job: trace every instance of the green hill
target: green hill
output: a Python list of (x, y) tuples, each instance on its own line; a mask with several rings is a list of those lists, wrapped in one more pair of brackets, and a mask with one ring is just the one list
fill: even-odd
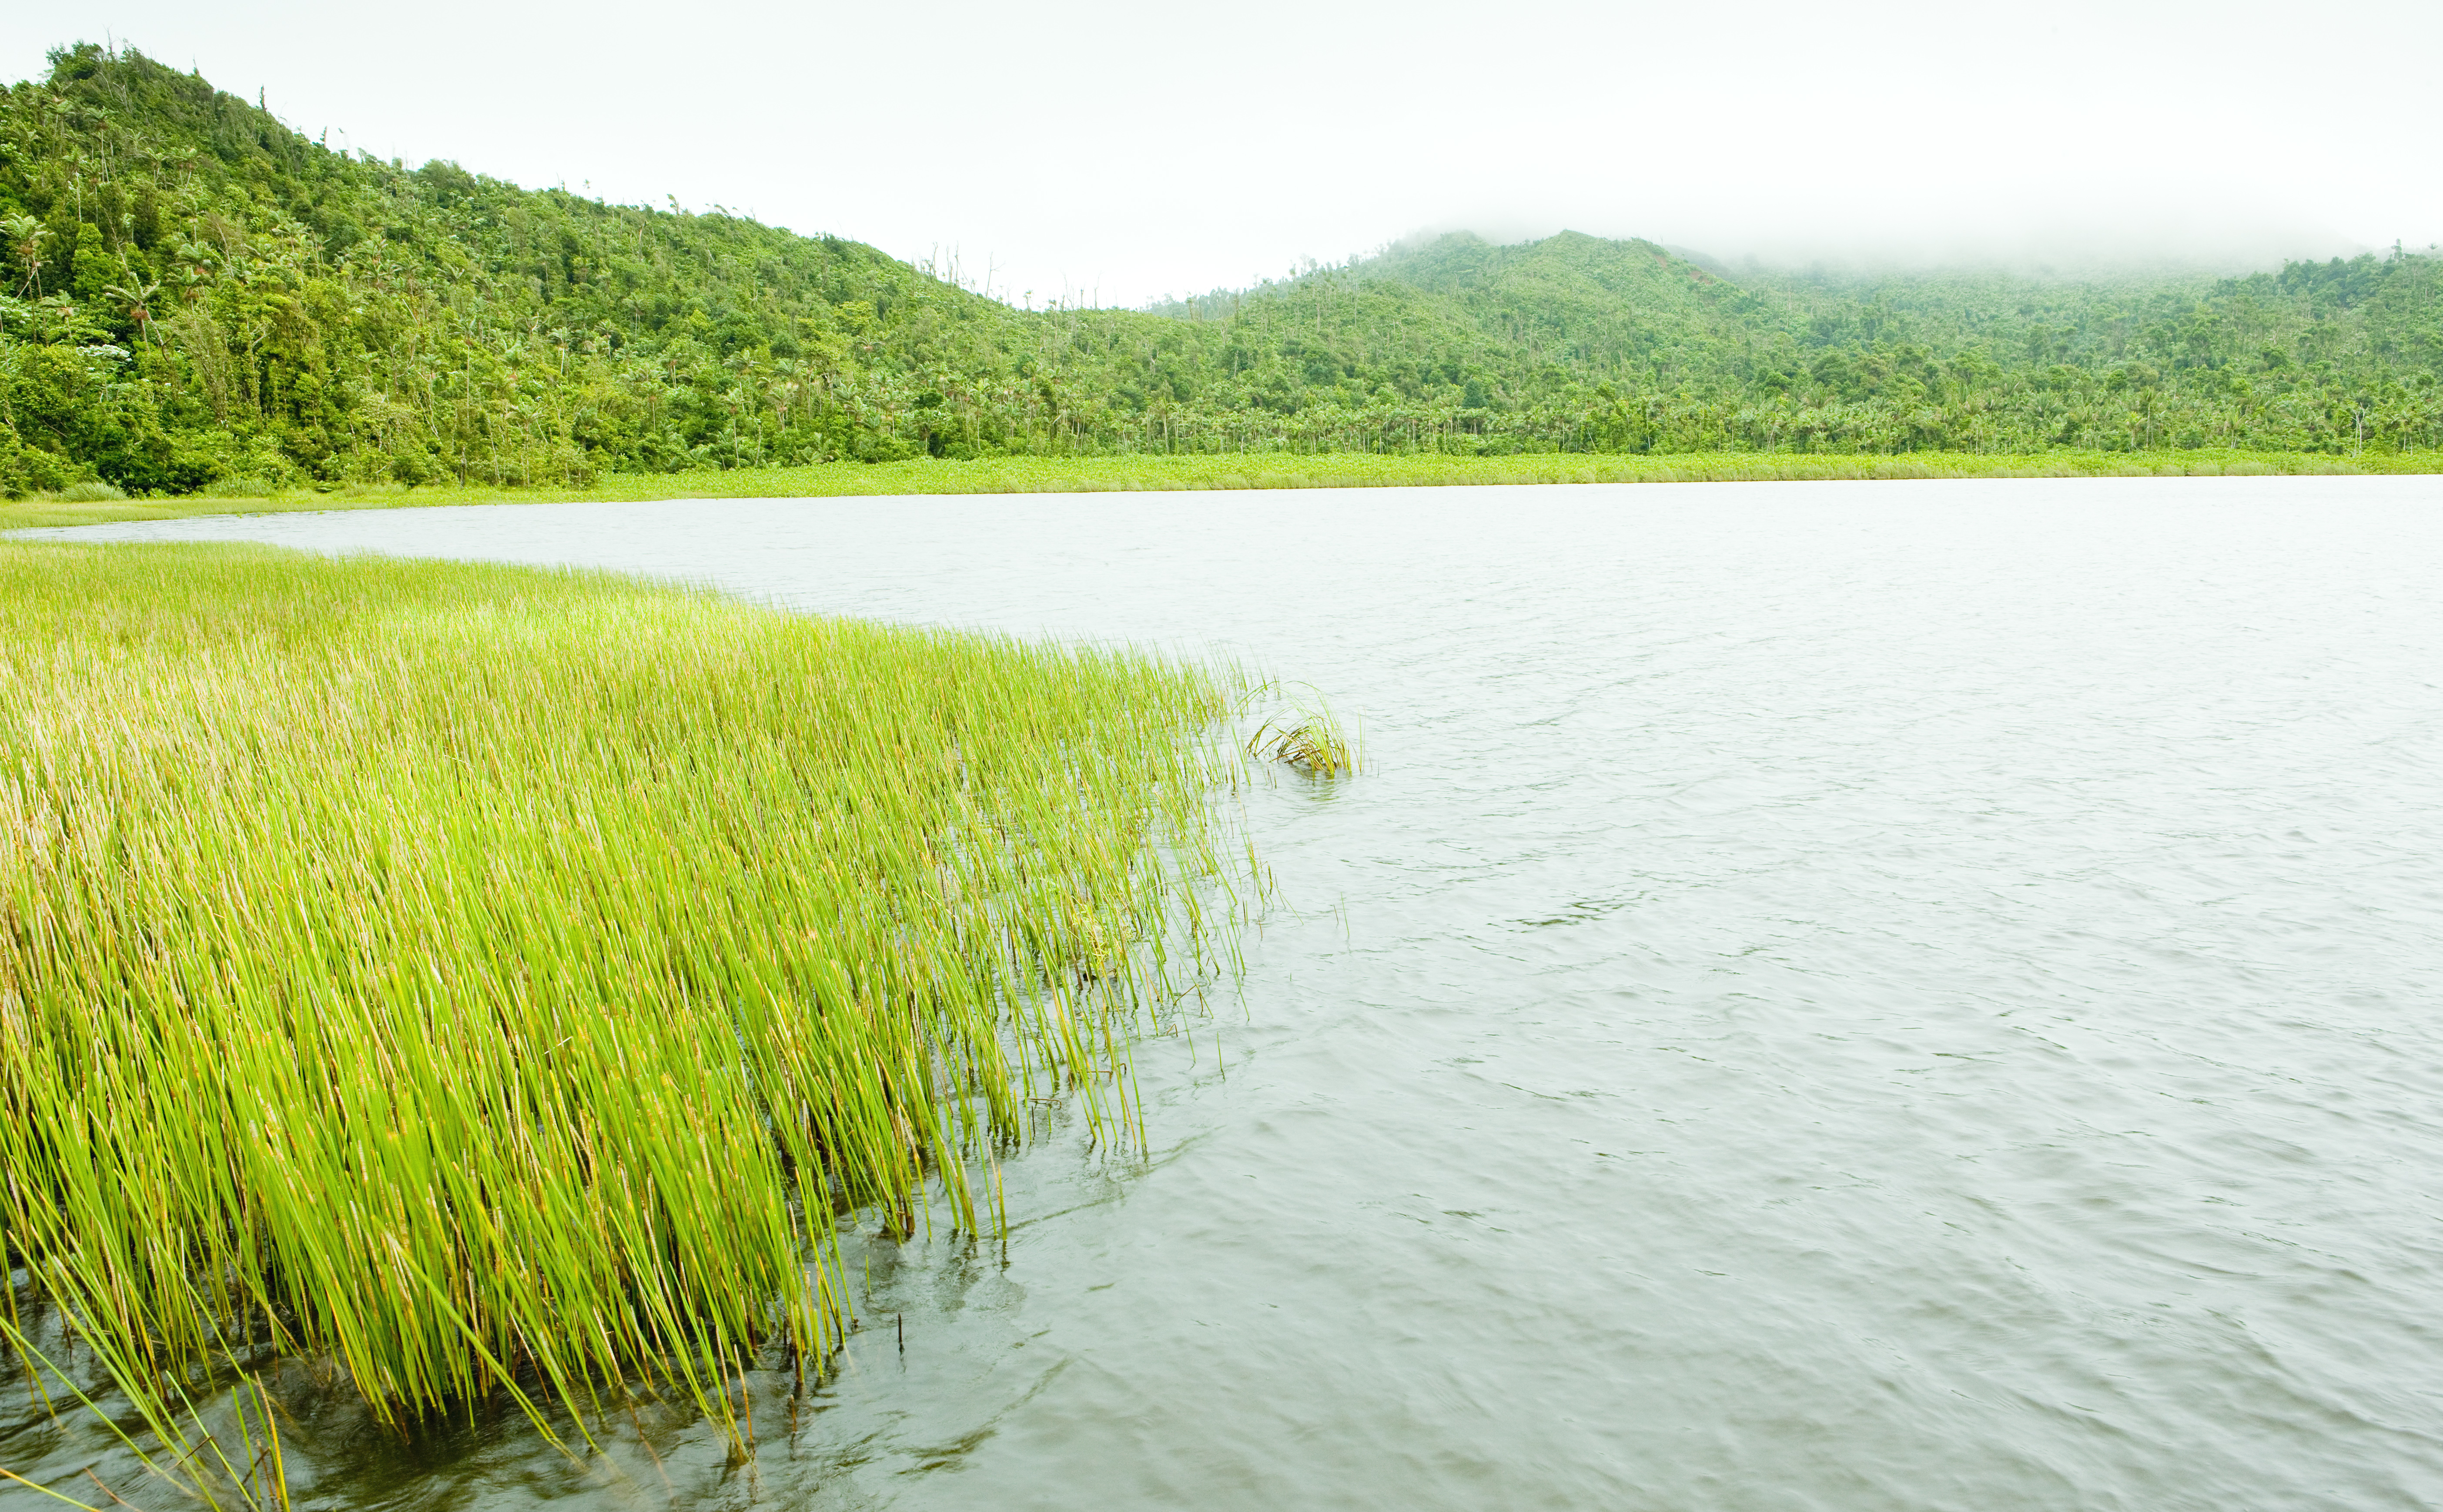
[(1568, 234), (1510, 248), (1458, 234), (1279, 282), (1134, 310), (1014, 310), (846, 239), (798, 236), (720, 212), (692, 215), (520, 188), (438, 161), (416, 169), (329, 150), (191, 74), (88, 45), (54, 52), (48, 77), (0, 92), (0, 490), (14, 494), (96, 477), (144, 493), (320, 481), (582, 482), (602, 472), (944, 456), (1195, 452), (1918, 451), (2230, 446), (2327, 452), (2443, 444), (2443, 330), (2434, 256), (2400, 252), (2226, 280), (2176, 276), (2076, 282), (1975, 274), (1809, 276), (1709, 267), (1652, 245)]

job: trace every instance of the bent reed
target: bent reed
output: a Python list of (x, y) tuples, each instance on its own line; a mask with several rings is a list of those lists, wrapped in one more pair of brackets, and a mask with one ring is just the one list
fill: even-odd
[(1142, 1138), (1125, 1055), (1127, 1022), (1226, 964), (1231, 894), (1211, 789), (1235, 757), (1214, 735), (1229, 691), (1217, 674), (1139, 655), (812, 618), (606, 575), (363, 558), (333, 561), (248, 546), (0, 545), (0, 1235), (24, 1276), (6, 1326), (28, 1360), (44, 1329), (87, 1350), (208, 1498), (276, 1501), (196, 1469), (197, 1397), (266, 1353), (327, 1357), (394, 1426), (505, 1392), (542, 1427), (555, 1403), (586, 1426), (636, 1392), (689, 1395), (745, 1450), (732, 1383), (744, 1365), (817, 1370), (846, 1326), (839, 1215), (879, 1206), (893, 1227), (999, 1228), (998, 1162), (1021, 1138), (1028, 1100), (1075, 1090), (1098, 1136)]

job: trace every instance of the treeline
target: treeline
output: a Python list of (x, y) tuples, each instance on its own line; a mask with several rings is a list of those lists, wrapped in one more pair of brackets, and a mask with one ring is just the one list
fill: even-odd
[(2443, 445), (2443, 327), (2433, 255), (2401, 252), (2230, 280), (2050, 281), (1972, 274), (1856, 279), (1708, 267), (1651, 245), (1570, 235), (1500, 249), (1464, 235), (1147, 311), (1016, 310), (851, 241), (793, 235), (736, 216), (610, 205), (558, 190), (527, 191), (437, 161), (413, 170), (310, 142), (256, 107), (134, 52), (83, 46), (53, 53), (48, 77), (0, 92), (0, 215), (9, 292), (0, 296), (0, 489), (14, 494), (96, 478), (146, 493), (341, 481), (580, 482), (605, 472), (1018, 452), (1910, 451), (2232, 446), (2329, 452)]

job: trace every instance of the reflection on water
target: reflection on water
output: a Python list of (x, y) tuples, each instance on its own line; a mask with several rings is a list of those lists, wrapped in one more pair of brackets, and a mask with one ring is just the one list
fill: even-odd
[[(732, 1468), (708, 1431), (648, 1418), (580, 1468), (502, 1418), (402, 1450), (327, 1412), (299, 1425), (313, 1505), (703, 1506), (2195, 1507), (2430, 1504), (2443, 1501), (2443, 1282), (2434, 1208), (2443, 1152), (2442, 479), (2230, 479), (1652, 487), (551, 506), (193, 522), (88, 531), (602, 564), (696, 579), (806, 609), (1240, 653), (1365, 716), (1368, 774), (1326, 791), (1293, 778), (1254, 797), (1256, 829), (1292, 905), (1251, 941), (1244, 1005), (1141, 1051), (1157, 1158), (1121, 1169), (1054, 1134), (1013, 1167), (1007, 1251), (855, 1241), (872, 1282), (838, 1378), (792, 1411), (778, 1376), (755, 1402), (764, 1452)], [(88, 1429), (0, 1439), (8, 1464), (63, 1475), (100, 1456)]]

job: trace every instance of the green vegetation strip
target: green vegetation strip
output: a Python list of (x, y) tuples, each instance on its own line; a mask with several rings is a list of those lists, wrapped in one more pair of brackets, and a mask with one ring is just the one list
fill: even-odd
[(583, 487), (531, 488), (357, 486), (273, 494), (138, 498), (42, 498), (0, 503), (0, 530), (195, 516), (476, 504), (941, 494), (1558, 484), (2117, 476), (2148, 477), (2443, 472), (2443, 451), (2402, 452), (2353, 457), (2231, 449), (2153, 452), (1924, 452), (1900, 455), (1729, 452), (1645, 455), (1555, 453), (1484, 458), (1363, 453), (1045, 458), (1017, 456), (964, 462), (930, 460), (670, 473), (615, 473)]
[(836, 1215), (877, 1204), (894, 1224), (996, 1229), (998, 1160), (1020, 1138), (1029, 1099), (1073, 1092), (1101, 1136), (1142, 1137), (1125, 1062), (1125, 1021), (1215, 968), (1220, 867), (1210, 787), (1233, 758), (1210, 737), (1227, 700), (1216, 676), (1143, 655), (801, 617), (608, 576), (382, 560), (326, 561), (248, 546), (0, 546), (0, 1237), (28, 1276), (6, 1319), (20, 1347), (59, 1325), (135, 1402), (194, 1479), (195, 1393), (263, 1350), (334, 1359), (378, 1416), (399, 1424), (493, 1393), (596, 1413), (633, 1390), (689, 1396), (744, 1446), (730, 1384), (754, 1355), (818, 1364), (844, 1326)]
[(2242, 447), (2338, 458), (2443, 446), (2443, 254), (2415, 248), (2225, 277), (2176, 269), (2060, 277), (1968, 270), (1773, 271), (1570, 232), (1506, 248), (1456, 232), (1336, 266), (1134, 311), (1035, 305), (1026, 290), (969, 288), (954, 261), (919, 269), (842, 236), (800, 236), (724, 212), (680, 213), (516, 186), (449, 162), (390, 163), (308, 139), (258, 106), (129, 48), (85, 45), (54, 52), (46, 78), (0, 90), (0, 497), (104, 484), (144, 496), (364, 484), (589, 486), (615, 475), (932, 458), (1374, 453), (1500, 457), (1714, 452), (1922, 454)]

